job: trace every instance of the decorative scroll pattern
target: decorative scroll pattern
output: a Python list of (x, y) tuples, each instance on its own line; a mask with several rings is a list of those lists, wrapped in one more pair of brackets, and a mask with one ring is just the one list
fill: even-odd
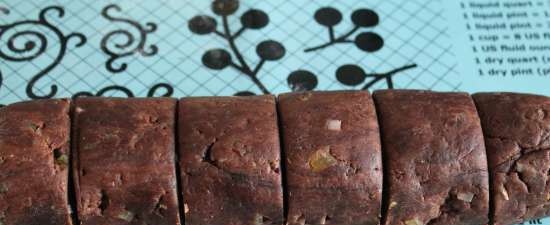
[[(57, 17), (63, 18), (65, 12), (63, 8), (59, 6), (51, 6), (41, 10), (39, 14), (38, 20), (24, 20), (5, 25), (0, 25), (0, 43), (7, 46), (0, 46), (0, 58), (4, 60), (15, 62), (29, 62), (43, 55), (47, 51), (54, 51), (52, 42), (58, 42), (59, 46), (52, 62), (41, 70), (30, 79), (26, 87), (26, 93), (29, 98), (34, 99), (38, 99), (51, 98), (55, 96), (58, 90), (57, 85), (53, 84), (50, 86), (50, 90), (43, 95), (37, 94), (34, 89), (37, 82), (55, 68), (59, 64), (66, 54), (68, 43), (71, 39), (76, 39), (75, 47), (80, 47), (86, 43), (86, 37), (80, 33), (71, 33), (66, 35), (55, 25), (50, 22), (47, 17), (48, 14), (56, 14)], [(4, 8), (2, 11), (7, 14), (9, 10)], [(49, 40), (48, 37), (55, 37), (55, 40)], [(24, 44), (19, 44), (24, 40)]]
[[(73, 98), (84, 97), (100, 96), (104, 96), (111, 92), (116, 92), (121, 93), (130, 98), (135, 96), (131, 90), (126, 87), (117, 85), (111, 85), (113, 86), (108, 86), (101, 89), (95, 94), (88, 92), (79, 92), (73, 95)], [(151, 87), (147, 93), (147, 97), (171, 97), (173, 93), (173, 88), (170, 84), (164, 83), (160, 83)], [(164, 89), (164, 93), (160, 95), (156, 92), (162, 89)]]
[[(389, 88), (415, 88), (458, 91), (461, 83), (451, 48), (440, 6), (432, 0), (376, 0), (365, 2), (358, 0), (321, 4), (303, 0), (290, 1), (276, 0), (263, 1), (259, 0), (161, 1), (82, 1), (58, 0), (60, 6), (45, 6), (37, 0), (23, 1), (7, 0), (0, 5), (0, 103), (7, 103), (26, 99), (75, 96), (133, 96), (248, 95), (293, 91)], [(36, 19), (26, 19), (34, 14), (38, 15)]]
[[(107, 70), (113, 73), (119, 73), (125, 71), (127, 68), (127, 63), (122, 63), (118, 66), (114, 64), (118, 59), (130, 56), (137, 53), (145, 57), (153, 56), (158, 53), (158, 47), (155, 45), (150, 45), (146, 47), (146, 43), (148, 34), (156, 31), (157, 27), (156, 23), (148, 22), (143, 26), (137, 21), (129, 19), (113, 16), (111, 12), (121, 12), (121, 8), (117, 5), (113, 4), (107, 6), (102, 10), (101, 15), (108, 20), (112, 22), (118, 22), (130, 25), (131, 29), (136, 30), (139, 35), (136, 35), (128, 30), (118, 29), (112, 31), (108, 33), (102, 38), (100, 47), (103, 52), (110, 56), (109, 57), (105, 64)], [(124, 41), (120, 43), (113, 43), (113, 40), (122, 40), (116, 37), (122, 37)]]

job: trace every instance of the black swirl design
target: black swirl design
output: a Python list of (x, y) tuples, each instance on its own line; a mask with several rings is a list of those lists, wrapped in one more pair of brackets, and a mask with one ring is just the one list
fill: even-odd
[[(116, 67), (115, 62), (120, 58), (127, 57), (137, 53), (145, 57), (154, 56), (158, 51), (158, 47), (153, 44), (146, 47), (147, 35), (157, 30), (157, 24), (148, 21), (144, 26), (137, 22), (129, 19), (117, 17), (112, 15), (112, 12), (122, 12), (121, 8), (118, 5), (112, 4), (103, 8), (101, 15), (108, 20), (112, 22), (120, 22), (131, 26), (131, 29), (135, 30), (139, 33), (136, 41), (136, 35), (128, 30), (120, 29), (113, 30), (104, 36), (101, 41), (101, 50), (106, 53), (109, 57), (105, 64), (107, 70), (113, 73), (119, 73), (125, 71), (127, 68), (127, 63), (122, 63)], [(109, 43), (115, 39), (124, 41), (120, 43)], [(121, 37), (124, 39), (117, 39), (117, 37)]]
[[(5, 15), (9, 14), (10, 11), (7, 8), (0, 6), (0, 13), (3, 14), (7, 14)], [(3, 84), (3, 76), (1, 70), (0, 71), (0, 91), (1, 89), (1, 88)], [(0, 107), (2, 107), (5, 105), (0, 104)]]
[[(4, 7), (0, 6), (0, 13), (2, 14), (6, 14), (7, 16), (10, 12), (9, 9), (8, 9)], [(3, 75), (1, 69), (0, 72), (0, 91), (1, 89), (1, 88), (3, 84)], [(4, 107), (6, 105), (0, 104), (0, 107)]]
[[(54, 51), (49, 47), (57, 45), (49, 45), (48, 37), (55, 37), (55, 40), (59, 42), (59, 49), (54, 53), (48, 52), (48, 55), (55, 56), (53, 61), (30, 79), (26, 87), (26, 93), (29, 98), (34, 99), (40, 99), (51, 98), (56, 95), (58, 89), (57, 85), (52, 84), (48, 93), (44, 95), (40, 95), (34, 92), (34, 87), (39, 80), (45, 76), (59, 64), (66, 54), (68, 43), (70, 39), (77, 39), (77, 43), (75, 43), (75, 47), (80, 47), (86, 43), (86, 37), (80, 33), (71, 33), (66, 35), (55, 25), (48, 21), (47, 16), (50, 13), (55, 13), (58, 18), (63, 18), (65, 12), (63, 8), (59, 6), (51, 6), (45, 8), (40, 11), (38, 20), (24, 20), (5, 25), (0, 25), (0, 42), (7, 47), (0, 46), (0, 58), (9, 61), (15, 62), (32, 61), (43, 55), (48, 51)], [(5, 9), (1, 10), (5, 13), (9, 13), (9, 10)], [(23, 45), (17, 44), (24, 41)]]
[[(173, 95), (174, 89), (170, 84), (164, 83), (159, 83), (150, 88), (150, 89), (147, 94), (148, 97), (170, 97)], [(161, 95), (157, 95), (157, 91), (163, 89), (165, 90), (165, 93)]]
[[(75, 93), (72, 97), (73, 99), (81, 97), (106, 96), (107, 93), (115, 92), (119, 92), (130, 98), (135, 97), (134, 93), (126, 87), (118, 85), (111, 85), (113, 86), (108, 86), (101, 89), (95, 94), (88, 92), (84, 92), (86, 91)], [(146, 96), (149, 97), (170, 97), (173, 95), (174, 89), (170, 84), (164, 83), (158, 83), (150, 88)], [(164, 92), (165, 93), (161, 94), (156, 93), (164, 88)]]

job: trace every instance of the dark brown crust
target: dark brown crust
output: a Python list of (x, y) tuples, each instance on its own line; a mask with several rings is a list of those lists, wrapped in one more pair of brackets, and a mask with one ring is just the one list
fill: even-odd
[(380, 223), (380, 210), (382, 190), (382, 165), (380, 139), (377, 119), (372, 99), (368, 92), (309, 92), (305, 93), (284, 94), (279, 97), (279, 107), (282, 126), (282, 135), (284, 146), (286, 168), (288, 199), (288, 225), (318, 224), (349, 225), (353, 224), (376, 225)]
[(176, 103), (175, 99), (126, 99), (104, 98), (80, 98), (75, 101), (74, 117), (75, 163), (74, 168), (78, 215), (82, 225), (113, 225), (134, 224), (169, 225), (180, 224), (179, 219), (176, 188), (174, 132), (175, 124)]
[(526, 94), (502, 93), (484, 93), (474, 95), (481, 119), (483, 125), (492, 180), (492, 190), (494, 225), (503, 225), (514, 224), (550, 215), (550, 187), (549, 183), (550, 159), (550, 98)]
[(283, 220), (283, 199), (280, 168), (280, 150), (274, 96), (259, 96), (257, 97), (233, 97), (189, 98), (182, 99), (179, 104), (179, 124), (180, 162), (186, 223), (188, 225), (203, 225), (207, 224), (226, 225), (249, 224), (281, 224)]
[(69, 109), (69, 100), (39, 100), (30, 102), (16, 103), (0, 109), (0, 224), (7, 225), (70, 225), (71, 223), (67, 198), (69, 131), (70, 126)]
[(421, 91), (378, 91), (373, 94), (377, 106), (382, 136), (385, 172), (388, 187), (387, 198), (388, 207), (386, 225), (483, 225), (488, 223), (489, 202), (487, 162), (482, 131), (475, 106), (469, 95), (464, 93), (441, 93)]

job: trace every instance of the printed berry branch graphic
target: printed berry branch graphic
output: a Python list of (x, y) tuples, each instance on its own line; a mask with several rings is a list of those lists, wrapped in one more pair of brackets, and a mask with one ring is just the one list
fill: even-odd
[[(108, 86), (99, 90), (96, 94), (89, 92), (84, 92), (86, 91), (75, 93), (72, 98), (86, 97), (99, 96), (104, 96), (110, 92), (122, 92), (125, 96), (130, 98), (135, 97), (134, 93), (126, 87), (118, 85), (111, 85), (113, 86)], [(174, 91), (173, 87), (169, 84), (165, 83), (160, 83), (151, 87), (148, 92), (146, 96), (149, 97), (171, 97)], [(165, 93), (161, 95), (157, 94), (157, 90), (165, 89)]]
[(351, 16), (351, 19), (354, 24), (354, 27), (342, 35), (338, 37), (335, 36), (334, 27), (342, 21), (342, 16), (341, 12), (334, 8), (328, 7), (317, 10), (314, 16), (315, 19), (318, 23), (327, 28), (329, 36), (329, 41), (323, 44), (305, 49), (304, 52), (310, 52), (318, 50), (337, 44), (353, 43), (362, 50), (368, 52), (375, 52), (382, 48), (384, 44), (384, 40), (377, 33), (371, 32), (363, 32), (356, 36), (354, 40), (349, 40), (350, 36), (356, 33), (361, 28), (369, 28), (378, 25), (379, 21), (379, 16), (375, 11), (368, 9), (359, 9), (353, 12)]
[[(74, 47), (82, 47), (86, 42), (86, 37), (80, 33), (71, 33), (66, 35), (55, 25), (48, 21), (47, 16), (49, 12), (55, 12), (59, 18), (63, 18), (65, 13), (64, 8), (57, 6), (51, 6), (45, 8), (40, 11), (38, 20), (27, 20), (19, 21), (6, 25), (0, 25), (0, 43), (7, 45), (7, 53), (5, 48), (0, 45), (0, 58), (12, 62), (31, 62), (41, 56), (46, 55), (54, 56), (51, 54), (43, 54), (48, 51), (51, 52), (53, 48), (58, 47), (57, 51), (52, 62), (32, 77), (29, 81), (26, 87), (26, 93), (29, 98), (34, 99), (40, 99), (51, 98), (56, 95), (58, 88), (56, 84), (50, 85), (50, 91), (43, 95), (39, 95), (34, 92), (34, 87), (39, 80), (45, 76), (59, 64), (66, 54), (68, 42), (72, 39), (78, 39)], [(10, 10), (3, 8), (3, 13), (8, 14)], [(59, 44), (48, 45), (52, 42), (58, 42)], [(56, 40), (48, 40), (53, 37)]]
[(206, 15), (199, 15), (194, 17), (190, 20), (188, 25), (190, 30), (195, 34), (202, 35), (213, 33), (226, 40), (231, 52), (236, 59), (236, 63), (232, 58), (231, 54), (227, 50), (220, 48), (211, 49), (205, 52), (202, 58), (202, 62), (206, 67), (216, 70), (221, 70), (229, 66), (239, 71), (251, 79), (254, 84), (265, 94), (271, 93), (258, 78), (258, 74), (262, 67), (266, 61), (276, 61), (282, 58), (285, 54), (285, 47), (280, 43), (273, 40), (267, 40), (260, 43), (256, 46), (256, 52), (261, 61), (255, 67), (251, 67), (244, 58), (236, 44), (235, 41), (240, 35), (248, 29), (260, 29), (266, 26), (269, 22), (269, 17), (265, 12), (255, 9), (250, 9), (241, 16), (240, 20), (242, 27), (235, 32), (232, 32), (229, 25), (228, 17), (236, 12), (239, 6), (239, 1), (235, 0), (215, 0), (212, 4), (212, 11), (217, 15), (221, 17), (223, 31), (217, 30), (217, 23), (214, 18)]
[(366, 90), (370, 88), (375, 84), (385, 79), (388, 89), (393, 89), (394, 87), (392, 77), (396, 74), (403, 71), (417, 67), (416, 64), (409, 65), (399, 68), (393, 70), (385, 73), (374, 73), (368, 74), (360, 67), (356, 65), (348, 64), (350, 65), (344, 65), (338, 68), (336, 72), (336, 77), (339, 82), (345, 85), (350, 86), (356, 86), (363, 83), (367, 78), (374, 78), (365, 84), (361, 89)]
[[(352, 43), (361, 50), (368, 53), (373, 53), (378, 51), (384, 47), (384, 39), (376, 33), (368, 31), (356, 35), (354, 40), (350, 40), (350, 36), (356, 33), (361, 28), (371, 28), (377, 26), (380, 20), (378, 15), (374, 10), (364, 8), (356, 10), (351, 14), (351, 20), (354, 25), (352, 29), (337, 38), (333, 28), (342, 21), (342, 16), (341, 12), (334, 8), (330, 7), (324, 7), (316, 11), (314, 18), (316, 22), (327, 28), (329, 36), (329, 41), (323, 44), (305, 49), (304, 52), (311, 52), (323, 49), (333, 45), (340, 44)], [(403, 66), (385, 73), (378, 73), (366, 74), (362, 68), (356, 65), (349, 65), (340, 66), (336, 72), (336, 77), (339, 82), (345, 85), (351, 86), (355, 86), (364, 82), (366, 78), (374, 78), (365, 84), (361, 89), (365, 90), (371, 87), (375, 84), (381, 81), (386, 81), (389, 90), (394, 88), (392, 77), (401, 72), (411, 69), (416, 68), (417, 64), (412, 64)]]
[[(122, 12), (121, 8), (118, 5), (112, 4), (103, 8), (101, 15), (108, 20), (112, 22), (118, 22), (130, 25), (131, 28), (139, 34), (132, 33), (128, 30), (120, 29), (113, 30), (104, 36), (101, 41), (101, 50), (110, 56), (110, 57), (105, 64), (107, 70), (113, 73), (119, 73), (125, 71), (127, 68), (127, 63), (121, 63), (118, 67), (114, 65), (115, 61), (121, 58), (130, 56), (137, 53), (145, 57), (149, 57), (157, 54), (159, 48), (155, 45), (145, 46), (146, 44), (148, 34), (156, 31), (157, 27), (156, 23), (148, 22), (143, 26), (136, 21), (118, 17), (112, 15), (112, 12)], [(112, 43), (110, 44), (111, 40), (125, 40), (120, 43)], [(118, 37), (122, 37), (124, 39), (116, 38)], [(136, 41), (136, 35), (137, 37), (137, 44)]]

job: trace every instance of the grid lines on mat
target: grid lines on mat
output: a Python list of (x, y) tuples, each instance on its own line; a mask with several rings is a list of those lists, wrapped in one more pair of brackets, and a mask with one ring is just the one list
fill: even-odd
[[(345, 64), (358, 65), (368, 73), (383, 73), (407, 64), (418, 64), (417, 68), (405, 71), (394, 76), (395, 87), (454, 91), (460, 89), (461, 82), (457, 69), (457, 60), (452, 51), (452, 43), (448, 34), (442, 0), (357, 0), (347, 1), (327, 0), (317, 1), (299, 0), (295, 1), (273, 0), (243, 0), (238, 11), (229, 16), (230, 29), (237, 30), (240, 26), (240, 16), (249, 9), (258, 8), (269, 15), (269, 24), (262, 29), (245, 31), (236, 42), (240, 52), (252, 67), (261, 62), (256, 53), (256, 46), (263, 40), (277, 40), (285, 47), (286, 53), (282, 60), (265, 62), (259, 72), (258, 77), (272, 93), (289, 92), (290, 88), (286, 78), (295, 70), (307, 70), (314, 74), (318, 81), (317, 90), (357, 89), (361, 86), (345, 86), (336, 79), (336, 69)], [(123, 86), (137, 96), (145, 96), (155, 84), (166, 83), (173, 87), (173, 96), (220, 95), (232, 95), (241, 91), (250, 91), (257, 94), (261, 93), (248, 77), (233, 69), (213, 70), (206, 67), (201, 61), (203, 54), (210, 48), (228, 48), (226, 41), (215, 35), (197, 35), (188, 30), (188, 21), (195, 15), (208, 15), (215, 18), (220, 30), (221, 19), (211, 12), (209, 1), (178, 1), (174, 0), (142, 1), (83, 0), (79, 1), (59, 0), (45, 2), (36, 0), (25, 1), (7, 0), (0, 5), (11, 12), (7, 15), (0, 15), (0, 26), (24, 20), (37, 20), (41, 10), (53, 5), (62, 6), (65, 12), (62, 18), (52, 12), (47, 14), (48, 20), (65, 35), (75, 32), (82, 33), (88, 40), (82, 47), (74, 47), (74, 40), (68, 40), (66, 53), (57, 65), (42, 78), (33, 89), (36, 93), (45, 94), (54, 83), (59, 89), (55, 97), (69, 97), (78, 92), (96, 93), (100, 90), (110, 86)], [(326, 29), (315, 21), (313, 14), (322, 7), (334, 7), (342, 13), (343, 21), (334, 27), (336, 35), (344, 33), (353, 27), (350, 16), (356, 9), (369, 8), (378, 13), (381, 21), (377, 26), (363, 30), (379, 33), (384, 40), (384, 46), (380, 51), (369, 53), (360, 50), (352, 43), (335, 45), (313, 52), (303, 52), (309, 46), (323, 43), (328, 39)], [(117, 4), (121, 10), (116, 12), (116, 16), (134, 21), (144, 26), (148, 21), (157, 25), (157, 30), (147, 34), (145, 46), (158, 45), (158, 54), (146, 57), (136, 53), (118, 59), (116, 65), (123, 62), (128, 64), (128, 69), (119, 73), (113, 73), (104, 68), (109, 56), (101, 50), (100, 42), (110, 32), (119, 29), (135, 32), (134, 28), (123, 23), (110, 21), (101, 16), (101, 11), (110, 4)], [(0, 70), (5, 78), (0, 90), (0, 103), (4, 104), (28, 99), (25, 90), (30, 79), (54, 61), (61, 44), (49, 33), (47, 50), (35, 60), (16, 62), (1, 59)], [(111, 90), (105, 96), (125, 96), (121, 91)], [(114, 37), (110, 44), (124, 43), (124, 37)], [(372, 87), (378, 89), (387, 87), (385, 83), (380, 82)], [(25, 45), (25, 38), (14, 43), (20, 46)], [(3, 51), (7, 46), (0, 46)]]

